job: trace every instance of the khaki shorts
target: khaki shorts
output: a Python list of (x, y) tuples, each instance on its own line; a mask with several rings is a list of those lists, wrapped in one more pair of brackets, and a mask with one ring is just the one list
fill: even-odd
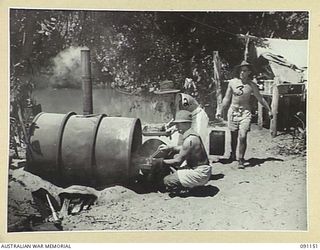
[(183, 187), (180, 181), (178, 176), (177, 171), (176, 171), (172, 173), (166, 176), (165, 176), (163, 181), (165, 186), (168, 190), (176, 189), (177, 188), (181, 188)]
[(206, 184), (209, 180), (211, 176), (212, 170), (211, 166), (209, 165), (202, 165), (198, 166), (194, 169), (180, 169), (166, 176), (163, 181), (165, 186), (169, 189), (180, 188), (192, 188), (198, 186), (202, 186)]
[(235, 108), (230, 108), (228, 111), (228, 127), (230, 131), (239, 131), (237, 130), (246, 131), (250, 131), (251, 118), (252, 116), (251, 112), (248, 110), (243, 110)]

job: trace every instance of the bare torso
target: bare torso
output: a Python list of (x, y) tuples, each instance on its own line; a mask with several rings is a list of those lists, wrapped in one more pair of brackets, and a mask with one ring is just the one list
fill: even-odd
[(187, 131), (186, 132), (183, 136), (184, 137), (183, 150), (187, 150), (189, 154), (186, 154), (186, 160), (188, 164), (189, 167), (193, 168), (200, 165), (209, 164), (207, 155), (201, 140), (199, 136), (191, 129)]
[(232, 91), (232, 99), (231, 106), (235, 108), (241, 108), (245, 109), (250, 110), (250, 97), (253, 92), (253, 90), (250, 82), (244, 84), (240, 79), (232, 79), (229, 84), (230, 87)]

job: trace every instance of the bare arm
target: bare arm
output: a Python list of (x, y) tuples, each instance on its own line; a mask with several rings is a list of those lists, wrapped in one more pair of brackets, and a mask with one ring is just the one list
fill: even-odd
[(166, 152), (172, 151), (174, 153), (179, 153), (182, 147), (182, 145), (174, 146), (168, 146), (163, 144), (159, 146), (158, 150), (161, 151), (168, 151)]
[(182, 147), (182, 145), (177, 145), (179, 146), (175, 146), (169, 147), (169, 150), (173, 151), (173, 153), (179, 153), (181, 151)]
[(232, 89), (230, 85), (231, 84), (229, 84), (225, 95), (222, 102), (220, 109), (217, 110), (216, 114), (217, 118), (220, 118), (222, 115), (222, 113), (226, 107), (230, 104), (232, 96)]
[[(185, 139), (182, 145), (178, 155), (175, 158), (171, 159), (164, 159), (163, 162), (166, 165), (174, 166), (178, 166), (182, 164), (182, 163), (186, 158), (188, 154), (189, 154), (192, 147), (192, 145), (194, 142), (192, 141), (192, 137), (189, 137)], [(176, 146), (175, 149), (177, 148)]]
[(257, 84), (251, 83), (251, 86), (253, 91), (253, 95), (255, 96), (259, 103), (260, 103), (268, 110), (269, 116), (272, 116), (272, 112), (270, 107), (266, 100), (263, 97), (260, 93), (258, 87), (255, 85)]

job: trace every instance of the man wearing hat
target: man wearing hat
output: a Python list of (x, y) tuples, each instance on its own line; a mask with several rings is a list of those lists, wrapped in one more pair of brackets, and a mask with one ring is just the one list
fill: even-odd
[(237, 66), (239, 73), (239, 78), (235, 78), (229, 81), (229, 84), (224, 98), (221, 106), (220, 110), (217, 110), (216, 116), (218, 119), (222, 117), (222, 113), (225, 108), (231, 103), (230, 107), (228, 111), (228, 127), (231, 132), (231, 151), (230, 160), (232, 161), (236, 160), (236, 152), (238, 141), (239, 139), (239, 153), (238, 158), (239, 168), (244, 168), (246, 164), (244, 158), (247, 146), (247, 133), (250, 129), (251, 117), (250, 97), (252, 93), (258, 101), (267, 109), (270, 119), (272, 119), (272, 112), (266, 100), (262, 97), (256, 84), (250, 78), (252, 71), (251, 63), (244, 61), (239, 65)]
[[(164, 159), (162, 163), (164, 167), (172, 167), (176, 171), (164, 177), (163, 182), (168, 191), (178, 191), (182, 189), (189, 189), (198, 186), (205, 185), (209, 180), (211, 176), (211, 169), (206, 151), (199, 135), (191, 128), (192, 120), (192, 115), (189, 111), (181, 110), (176, 113), (175, 119), (173, 122), (176, 126), (178, 130), (183, 136), (183, 141), (181, 145), (173, 147), (171, 147), (164, 145), (160, 145), (159, 150), (164, 151), (177, 153), (173, 159)], [(186, 165), (182, 163), (186, 160)]]
[(187, 94), (181, 93), (180, 93), (176, 95), (176, 110), (186, 110), (190, 112), (191, 112), (192, 120), (191, 128), (201, 137), (202, 142), (205, 147), (207, 153), (209, 152), (208, 131), (208, 129), (209, 119), (207, 114), (194, 97), (191, 96)]

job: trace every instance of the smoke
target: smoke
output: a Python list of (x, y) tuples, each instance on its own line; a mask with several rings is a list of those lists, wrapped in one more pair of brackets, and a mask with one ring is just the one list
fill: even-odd
[(81, 49), (88, 49), (85, 47), (76, 47), (72, 46), (60, 52), (56, 57), (52, 59), (53, 65), (52, 72), (53, 70), (53, 75), (50, 81), (52, 86), (57, 87), (81, 87), (81, 59), (80, 61), (81, 55)]

